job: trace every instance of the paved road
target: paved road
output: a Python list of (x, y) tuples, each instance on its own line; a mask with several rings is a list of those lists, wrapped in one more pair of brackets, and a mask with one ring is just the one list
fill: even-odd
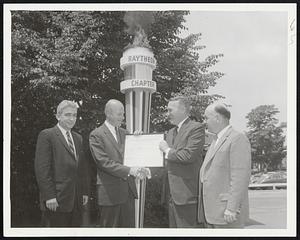
[(246, 227), (246, 228), (257, 229), (257, 228), (264, 229), (285, 229), (287, 224), (287, 190), (249, 190), (250, 217), (250, 221)]

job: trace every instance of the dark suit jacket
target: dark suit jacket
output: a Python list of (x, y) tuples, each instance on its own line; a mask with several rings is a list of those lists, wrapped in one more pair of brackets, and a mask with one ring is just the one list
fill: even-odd
[(199, 170), (203, 161), (202, 153), (205, 135), (204, 132), (204, 127), (200, 123), (187, 119), (182, 125), (177, 135), (174, 140), (174, 144), (173, 145), (174, 127), (167, 133), (166, 140), (171, 149), (168, 154), (167, 169), (168, 173), (169, 189), (172, 198), (177, 205), (184, 205), (197, 203), (198, 193), (198, 180)]
[(36, 147), (35, 162), (35, 172), (40, 193), (41, 210), (46, 210), (45, 205), (45, 201), (54, 198), (58, 200), (59, 207), (56, 211), (67, 212), (72, 211), (75, 201), (78, 201), (78, 206), (82, 206), (82, 195), (88, 195), (87, 167), (82, 146), (82, 137), (77, 133), (71, 131), (76, 150), (77, 160), (76, 160), (59, 128), (56, 125), (55, 127), (43, 130), (39, 134)]
[(97, 166), (97, 197), (98, 205), (105, 206), (110, 206), (126, 202), (131, 191), (135, 198), (137, 198), (137, 192), (134, 179), (132, 176), (128, 176), (130, 169), (129, 167), (123, 165), (124, 149), (126, 130), (121, 128), (119, 129), (121, 142), (119, 145), (110, 131), (104, 123), (102, 125), (91, 132), (89, 140), (91, 152), (94, 160)]

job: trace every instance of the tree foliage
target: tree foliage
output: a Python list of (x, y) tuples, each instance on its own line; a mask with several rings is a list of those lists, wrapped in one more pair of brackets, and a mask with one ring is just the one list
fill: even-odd
[(248, 113), (246, 117), (248, 120), (247, 127), (250, 129), (247, 134), (249, 138), (251, 144), (252, 150), (252, 157), (254, 162), (260, 164), (264, 169), (271, 170), (277, 170), (282, 160), (286, 154), (286, 148), (284, 145), (285, 139), (282, 128), (285, 125), (278, 125), (278, 119), (275, 117), (277, 113), (279, 113), (278, 109), (273, 105), (261, 105), (252, 110)]
[[(91, 187), (95, 184), (95, 169), (88, 150), (88, 133), (104, 121), (104, 105), (109, 99), (114, 98), (124, 102), (124, 96), (119, 89), (119, 84), (123, 77), (123, 73), (120, 67), (120, 60), (123, 50), (132, 40), (132, 36), (125, 31), (126, 25), (123, 20), (125, 12), (111, 11), (12, 11), (11, 82), (12, 95), (11, 118), (11, 188), (12, 214), (12, 224), (16, 226), (24, 226), (34, 220), (38, 214), (38, 192), (33, 169), (35, 146), (38, 134), (42, 129), (50, 127), (56, 124), (55, 114), (58, 103), (64, 99), (75, 100), (79, 106), (78, 118), (75, 129), (83, 135), (86, 151), (89, 157), (90, 165)], [(209, 87), (215, 85), (217, 80), (224, 74), (217, 72), (209, 72), (209, 68), (218, 62), (221, 54), (208, 56), (204, 62), (199, 62), (199, 51), (205, 46), (196, 46), (201, 34), (193, 34), (185, 38), (180, 38), (180, 32), (185, 29), (184, 18), (188, 11), (159, 11), (153, 12), (154, 20), (148, 30), (148, 39), (158, 63), (153, 80), (157, 82), (157, 92), (153, 94), (151, 115), (152, 131), (164, 131), (168, 126), (164, 113), (167, 102), (170, 97), (177, 94), (183, 94), (190, 97), (194, 104), (193, 115), (200, 121), (204, 109), (209, 103), (220, 96), (203, 96)]]

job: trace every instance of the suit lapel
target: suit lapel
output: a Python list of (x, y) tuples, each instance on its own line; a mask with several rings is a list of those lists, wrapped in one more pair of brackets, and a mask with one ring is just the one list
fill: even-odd
[(72, 137), (74, 142), (76, 155), (76, 160), (79, 160), (80, 146), (81, 148), (79, 141), (79, 140), (75, 134), (71, 131)]
[(67, 143), (66, 140), (63, 135), (60, 129), (56, 126), (54, 127), (55, 131), (55, 132), (59, 139), (62, 143), (63, 145), (72, 156), (73, 156), (73, 154), (70, 149), (70, 148)]
[[(112, 146), (115, 147), (118, 152), (122, 155), (121, 148), (120, 149), (119, 145), (109, 129), (108, 128), (105, 123), (103, 124), (104, 128), (104, 132), (108, 138), (112, 143)], [(120, 134), (120, 138), (122, 138), (121, 135), (121, 131)]]
[(211, 158), (209, 159), (212, 159), (216, 153), (223, 144), (226, 141), (232, 130), (232, 127), (230, 127), (224, 134), (218, 142), (216, 146), (213, 149), (209, 157)]
[(124, 148), (125, 144), (126, 132), (124, 129), (119, 128), (120, 139), (119, 148), (118, 147), (120, 154), (121, 152), (122, 157), (124, 154)]
[(213, 150), (213, 146), (215, 142), (215, 141), (214, 139), (210, 146), (205, 156), (200, 172), (201, 172), (200, 175), (203, 175), (204, 173), (204, 171), (208, 163), (211, 158), (210, 157)]
[[(174, 144), (174, 148), (176, 148), (176, 147), (180, 141), (181, 137), (182, 137), (183, 133), (187, 132), (185, 131), (189, 124), (190, 120), (188, 117), (183, 123), (180, 128), (178, 132), (176, 138), (175, 136)], [(175, 128), (173, 128), (173, 130), (174, 132)], [(173, 131), (172, 133), (173, 135)]]
[(223, 145), (228, 138), (232, 130), (232, 127), (230, 127), (225, 133), (222, 137), (214, 147), (212, 143), (206, 155), (201, 169), (203, 171), (203, 175), (205, 170), (205, 169), (209, 163), (213, 158), (222, 145)]

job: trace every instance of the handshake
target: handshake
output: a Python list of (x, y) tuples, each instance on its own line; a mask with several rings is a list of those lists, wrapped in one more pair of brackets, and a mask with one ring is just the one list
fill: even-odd
[(135, 177), (140, 180), (142, 180), (146, 178), (146, 176), (149, 180), (151, 177), (151, 173), (149, 168), (139, 167), (133, 167), (131, 168), (130, 169), (130, 170), (129, 174)]

